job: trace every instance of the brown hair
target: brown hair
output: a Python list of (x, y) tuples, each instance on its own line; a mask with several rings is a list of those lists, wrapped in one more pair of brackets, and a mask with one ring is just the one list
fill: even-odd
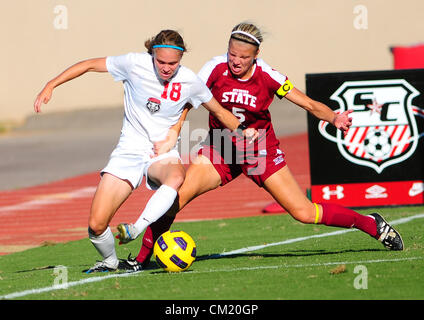
[(179, 47), (184, 50), (181, 50), (181, 54), (187, 51), (186, 46), (183, 39), (179, 33), (177, 31), (173, 30), (162, 30), (155, 36), (147, 40), (146, 40), (144, 44), (147, 49), (149, 54), (153, 54), (153, 46), (158, 45), (170, 45)]
[[(232, 29), (232, 33), (229, 39), (233, 39), (245, 42), (253, 45), (259, 47), (260, 43), (262, 43), (263, 39), (262, 33), (260, 29), (253, 24), (248, 22), (242, 22), (237, 25)], [(241, 33), (237, 33), (237, 31), (240, 31)], [(243, 33), (247, 33), (249, 35), (243, 34)]]

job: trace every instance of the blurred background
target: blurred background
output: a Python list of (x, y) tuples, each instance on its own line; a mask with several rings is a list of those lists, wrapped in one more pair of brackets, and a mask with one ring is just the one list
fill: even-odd
[[(265, 35), (260, 55), (268, 64), (289, 77), (295, 86), (305, 91), (305, 73), (318, 73), (392, 69), (394, 64), (390, 48), (396, 46), (409, 46), (423, 41), (424, 29), (423, 17), (424, 0), (405, 0), (401, 2), (392, 0), (262, 0), (205, 1), (185, 0), (176, 1), (130, 0), (115, 1), (93, 0), (19, 0), (0, 2), (0, 8), (2, 49), (0, 53), (0, 69), (2, 73), (0, 80), (0, 189), (16, 188), (101, 169), (117, 141), (122, 121), (123, 87), (108, 74), (88, 74), (56, 89), (49, 104), (44, 106), (42, 115), (34, 115), (33, 102), (45, 83), (69, 66), (83, 59), (144, 51), (144, 41), (164, 29), (176, 29), (182, 34), (189, 49), (181, 63), (197, 73), (204, 63), (214, 56), (225, 53), (230, 31), (238, 22), (249, 21), (259, 26)], [(270, 108), (278, 136), (307, 131), (305, 112), (283, 100), (277, 100)], [(190, 130), (207, 125), (207, 113), (202, 108), (189, 114)]]
[[(162, 29), (169, 28), (178, 30), (183, 36), (190, 51), (183, 57), (183, 64), (197, 72), (211, 57), (225, 53), (229, 34), (233, 26), (242, 21), (248, 20), (258, 25), (265, 34), (261, 55), (274, 68), (287, 75), (298, 88), (304, 90), (304, 73), (393, 69), (393, 60), (390, 47), (400, 45), (409, 45), (423, 41), (424, 29), (423, 17), (424, 5), (423, 0), (405, 0), (400, 2), (392, 0), (263, 0), (204, 1), (186, 0), (125, 0), (119, 1), (89, 0), (19, 0), (0, 2), (0, 8), (2, 49), (0, 53), (0, 66), (3, 74), (0, 81), (0, 123), (20, 122), (33, 113), (32, 104), (36, 95), (47, 81), (75, 62), (88, 58), (122, 54), (135, 51), (145, 51), (144, 41)], [(55, 90), (53, 101), (42, 111), (52, 112), (91, 108), (116, 107), (122, 105), (122, 84), (113, 82), (109, 74), (99, 75), (90, 74)]]

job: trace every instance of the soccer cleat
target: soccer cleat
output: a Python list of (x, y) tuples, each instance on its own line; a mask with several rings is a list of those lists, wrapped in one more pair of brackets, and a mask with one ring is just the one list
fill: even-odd
[(372, 213), (371, 216), (375, 218), (377, 229), (377, 233), (376, 237), (387, 249), (392, 250), (403, 250), (404, 246), (403, 241), (400, 235), (392, 226), (388, 224), (382, 216), (377, 213)]
[(117, 226), (117, 229), (119, 233), (116, 237), (116, 238), (120, 240), (119, 244), (125, 244), (130, 242), (131, 241), (136, 239), (139, 234), (138, 230), (137, 230), (133, 224), (122, 223)]
[(126, 260), (124, 259), (120, 259), (119, 265), (118, 268), (119, 270), (123, 270), (129, 272), (135, 272), (142, 271), (143, 269), (143, 264), (139, 262), (135, 259), (131, 258), (131, 252)]
[(94, 266), (89, 269), (83, 270), (84, 273), (88, 274), (96, 272), (113, 272), (117, 270), (117, 268), (114, 268), (103, 261), (98, 261)]

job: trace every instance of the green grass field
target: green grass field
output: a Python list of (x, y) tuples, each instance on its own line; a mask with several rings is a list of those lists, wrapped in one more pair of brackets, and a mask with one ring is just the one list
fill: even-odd
[[(347, 232), (343, 229), (301, 224), (286, 215), (265, 215), (256, 217), (197, 222), (177, 223), (173, 225), (172, 230), (183, 230), (192, 235), (197, 245), (197, 259), (188, 271), (180, 273), (165, 273), (152, 261), (150, 269), (135, 274), (111, 273), (86, 275), (80, 271), (92, 265), (100, 257), (88, 239), (41, 247), (0, 257), (0, 299), (45, 300), (92, 300), (96, 299), (129, 300), (135, 299), (152, 300), (228, 300), (331, 299), (354, 300), (358, 299), (405, 300), (420, 300), (424, 298), (424, 206), (378, 209), (388, 222), (398, 220), (396, 227), (402, 236), (406, 247), (402, 252), (387, 251), (378, 241), (359, 231)], [(130, 252), (135, 256), (138, 252), (140, 239), (129, 244), (118, 247), (118, 257), (126, 258)], [(67, 275), (67, 289), (57, 287)], [(375, 210), (360, 210), (365, 215)], [(66, 269), (55, 269), (58, 265), (66, 266)]]

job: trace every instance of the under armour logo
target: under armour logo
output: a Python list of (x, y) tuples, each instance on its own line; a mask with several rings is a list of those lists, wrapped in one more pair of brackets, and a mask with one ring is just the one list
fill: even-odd
[(332, 197), (330, 196), (336, 196), (338, 200), (344, 198), (344, 192), (343, 194), (344, 188), (345, 187), (337, 185), (335, 190), (330, 190), (330, 187), (328, 186), (322, 188), (323, 195), (323, 199), (328, 200)]

